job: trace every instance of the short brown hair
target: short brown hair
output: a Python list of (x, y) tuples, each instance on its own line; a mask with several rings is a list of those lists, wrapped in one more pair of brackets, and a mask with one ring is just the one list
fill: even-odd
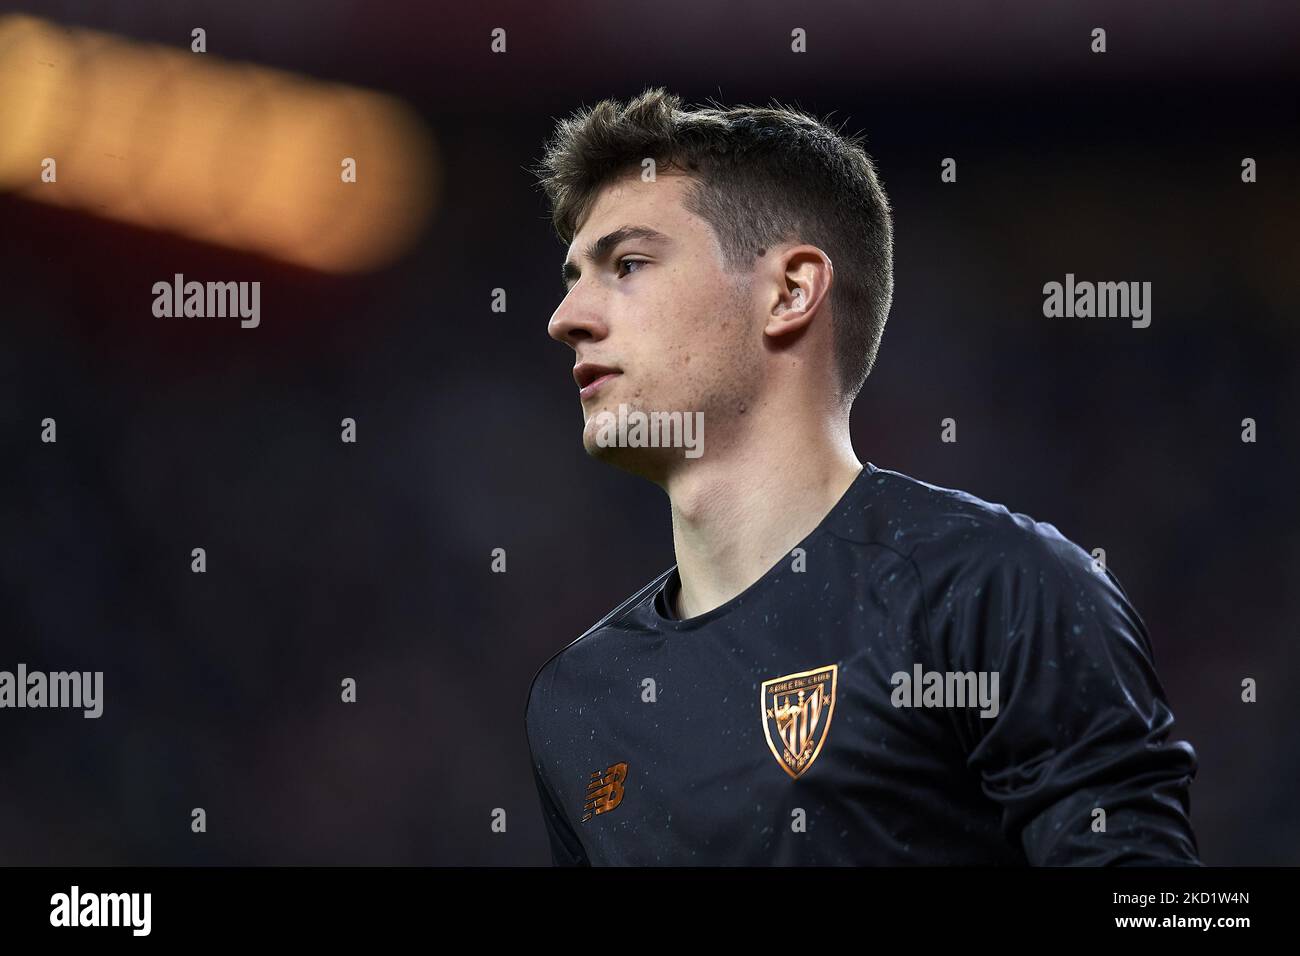
[(608, 99), (559, 122), (540, 162), (532, 169), (551, 202), (553, 225), (564, 244), (569, 244), (601, 187), (652, 157), (660, 169), (675, 168), (695, 178), (686, 207), (711, 225), (723, 250), (728, 271), (750, 272), (754, 257), (773, 244), (785, 241), (807, 242), (822, 247), (837, 269), (831, 293), (836, 361), (842, 395), (854, 398), (874, 365), (892, 297), (892, 223), (888, 200), (859, 134), (851, 137), (802, 112), (773, 102), (772, 107), (725, 107), (711, 99), (708, 106), (683, 111), (680, 98), (659, 87), (648, 89), (625, 104)]

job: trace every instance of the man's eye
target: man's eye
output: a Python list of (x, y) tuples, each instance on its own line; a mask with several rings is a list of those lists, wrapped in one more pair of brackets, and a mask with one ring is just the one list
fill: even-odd
[(618, 260), (618, 273), (621, 277), (624, 273), (624, 267), (636, 264), (648, 264), (646, 260), (640, 260), (623, 257)]

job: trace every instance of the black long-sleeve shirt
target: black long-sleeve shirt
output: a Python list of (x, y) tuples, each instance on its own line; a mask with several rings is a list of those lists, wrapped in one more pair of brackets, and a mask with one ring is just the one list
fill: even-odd
[(1052, 526), (960, 492), (867, 464), (834, 508), (801, 544), (737, 597), (696, 618), (673, 619), (669, 597), (680, 583), (675, 567), (660, 575), (545, 663), (534, 677), (526, 707), (526, 728), (540, 800), (556, 865), (1199, 864), (1188, 791), (1199, 761), (1190, 744), (1170, 738), (1174, 718), (1158, 680), (1146, 628), (1116, 578)]

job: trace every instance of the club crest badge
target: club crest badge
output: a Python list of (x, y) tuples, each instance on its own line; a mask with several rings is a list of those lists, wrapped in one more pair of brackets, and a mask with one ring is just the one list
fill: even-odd
[(837, 694), (837, 664), (832, 664), (817, 669), (782, 676), (765, 681), (761, 689), (760, 705), (766, 739), (773, 756), (792, 778), (797, 778), (811, 767), (819, 754), (828, 734)]

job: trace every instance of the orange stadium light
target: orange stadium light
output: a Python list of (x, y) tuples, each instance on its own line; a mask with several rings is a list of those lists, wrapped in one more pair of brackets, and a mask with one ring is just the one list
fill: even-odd
[(256, 253), (326, 272), (358, 272), (376, 269), (410, 247), (431, 212), (438, 179), (436, 152), (432, 135), (412, 110), (390, 96), (185, 50), (125, 40), (99, 32), (57, 25), (27, 16), (0, 16), (0, 188), (22, 197)]

